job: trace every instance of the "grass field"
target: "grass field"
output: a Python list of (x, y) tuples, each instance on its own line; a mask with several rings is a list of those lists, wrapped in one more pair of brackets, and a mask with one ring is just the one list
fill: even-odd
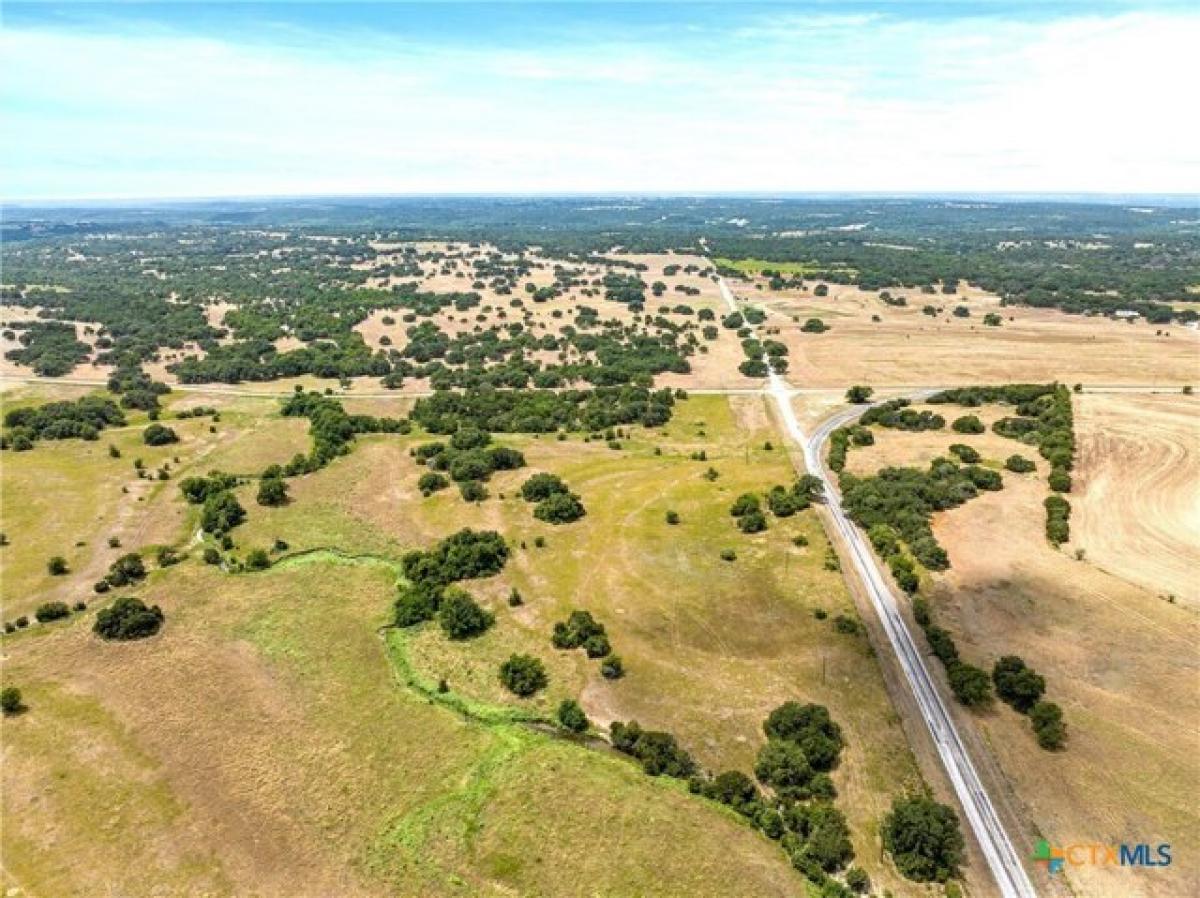
[[(752, 537), (739, 534), (726, 508), (740, 492), (791, 481), (792, 473), (760, 398), (694, 397), (659, 433), (635, 432), (619, 453), (597, 443), (501, 437), (526, 453), (531, 469), (494, 476), (489, 501), (468, 507), (453, 490), (423, 500), (414, 488), (420, 469), (406, 453), (420, 435), (361, 437), (351, 455), (293, 483), (291, 504), (264, 510), (243, 487), (248, 522), (234, 531), (238, 553), (285, 539), (289, 558), (265, 573), (230, 575), (192, 559), (151, 576), (138, 595), (163, 605), (168, 621), (161, 635), (142, 643), (102, 644), (90, 634), (91, 614), (5, 637), (6, 681), (22, 686), (30, 710), (5, 724), (5, 884), (30, 894), (83, 895), (100, 891), (211, 895), (797, 894), (804, 886), (779, 849), (726, 810), (689, 795), (680, 784), (649, 779), (624, 758), (527, 729), (518, 718), (550, 714), (560, 697), (578, 696), (595, 722), (632, 718), (674, 732), (705, 767), (750, 769), (767, 711), (787, 699), (824, 702), (846, 731), (848, 747), (835, 778), (861, 865), (898, 896), (920, 893), (880, 861), (876, 823), (893, 795), (921, 785), (865, 638), (838, 634), (812, 611), (854, 614), (839, 575), (822, 567), (826, 540), (810, 511)], [(501, 575), (465, 585), (498, 615), (493, 631), (470, 643), (450, 643), (433, 627), (386, 631), (398, 556), (464, 526), (497, 528), (516, 550)], [(305, 439), (269, 400), (231, 399), (213, 436), (205, 419), (177, 423), (201, 429), (179, 445), (181, 469), (255, 471)], [(599, 677), (598, 663), (550, 647), (550, 628), (573, 608), (586, 608), (604, 623), (629, 673), (614, 684)], [(588, 517), (560, 528), (538, 522), (514, 491), (532, 470), (554, 470), (583, 497)], [(20, 454), (21, 469), (4, 468), (5, 488), (49, 465), (103, 481), (114, 495), (132, 472), (128, 455), (93, 475), (69, 458), (98, 448), (73, 441)], [(495, 666), (511, 651), (529, 651), (547, 662), (552, 686), (533, 701), (519, 702), (499, 689)], [(130, 534), (148, 517), (154, 531), (190, 540), (189, 512), (171, 480), (131, 511)], [(36, 529), (39, 513), (5, 505), (5, 531)], [(22, 603), (31, 608), (47, 594), (31, 562)], [(503, 599), (516, 585), (526, 604), (511, 610)], [(668, 508), (681, 514), (677, 528), (664, 523)], [(721, 473), (714, 483), (700, 477), (709, 464)], [(446, 696), (429, 688), (441, 677), (450, 685)], [(735, 563), (718, 558), (727, 546), (738, 553)], [(703, 447), (707, 462), (687, 458)], [(108, 533), (94, 525), (89, 542)]]
[[(965, 660), (988, 668), (1002, 654), (1018, 654), (1047, 679), (1047, 698), (1063, 706), (1069, 741), (1061, 753), (1038, 749), (1026, 719), (999, 702), (992, 710), (973, 715), (1025, 816), (1051, 844), (1145, 842), (1194, 845), (1200, 836), (1200, 816), (1190, 798), (1200, 777), (1194, 738), (1200, 727), (1198, 626), (1193, 609), (1161, 599), (1162, 592), (1121, 579), (1089, 561), (1077, 561), (1070, 550), (1086, 538), (1077, 531), (1062, 552), (1052, 548), (1043, 537), (1046, 464), (1028, 447), (992, 434), (966, 436), (949, 432), (905, 433), (875, 428), (877, 444), (849, 452), (848, 469), (862, 474), (886, 464), (925, 465), (953, 441), (971, 444), (993, 465), (1015, 451), (1038, 461), (1038, 472), (1020, 475), (1003, 472), (1004, 488), (934, 517), (934, 533), (950, 554), (951, 570), (934, 576), (931, 593), (936, 620), (951, 631)], [(1073, 529), (1092, 498), (1080, 494), (1089, 479), (1088, 445), (1100, 437), (1094, 422), (1129, 413), (1126, 404), (1160, 406), (1160, 414), (1138, 414), (1137, 439), (1145, 454), (1180, 444), (1173, 413), (1182, 397), (1084, 397), (1075, 399), (1083, 465), (1070, 500), (1075, 508)], [(1079, 895), (1176, 896), (1196, 892), (1200, 870), (1184, 849), (1164, 871), (1098, 866), (1069, 867), (1067, 877)], [(1148, 470), (1127, 453), (1126, 463), (1101, 467), (1110, 483), (1105, 519), (1129, 540), (1150, 540), (1162, 524), (1135, 513), (1117, 514), (1111, 497), (1138, 494), (1142, 508), (1153, 507), (1182, 487), (1180, 479), (1154, 493), (1144, 486)], [(1142, 559), (1140, 579), (1169, 578), (1176, 569), (1169, 555), (1148, 548)], [(1000, 412), (998, 407), (970, 409), (988, 423)], [(1191, 459), (1176, 458), (1172, 476), (1191, 470)], [(959, 411), (954, 405), (936, 407), (948, 420)], [(1105, 440), (1129, 439), (1129, 433), (1106, 433)]]

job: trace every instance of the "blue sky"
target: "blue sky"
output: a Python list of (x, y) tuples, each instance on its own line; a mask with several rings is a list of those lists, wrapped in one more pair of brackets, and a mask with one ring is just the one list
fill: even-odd
[(3, 196), (10, 199), (471, 192), (716, 192), (883, 191), (1200, 193), (1200, 117), (1195, 115), (1195, 48), (1200, 45), (1200, 9), (1184, 3), (743, 3), (366, 4), (4, 3), (0, 55)]

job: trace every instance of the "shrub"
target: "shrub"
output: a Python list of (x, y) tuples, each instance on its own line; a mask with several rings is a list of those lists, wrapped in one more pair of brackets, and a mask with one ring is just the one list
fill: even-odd
[(439, 473), (431, 471), (422, 474), (418, 481), (417, 486), (422, 495), (427, 497), (435, 492), (446, 488), (449, 484), (448, 478)]
[(147, 575), (144, 563), (138, 553), (128, 553), (121, 556), (111, 564), (106, 579), (109, 585), (116, 587), (122, 587), (141, 580)]
[(964, 857), (964, 840), (960, 830), (957, 816), (951, 808), (924, 797), (894, 799), (890, 812), (884, 818), (881, 832), (885, 849), (890, 853), (898, 869), (905, 877), (918, 882), (943, 882), (956, 875)]
[(494, 615), (479, 605), (469, 593), (456, 587), (450, 587), (445, 590), (437, 612), (438, 622), (447, 637), (453, 640), (465, 640), (482, 634), (494, 624)]
[(518, 607), (524, 604), (523, 598), (518, 590), (513, 586), (508, 597), (507, 602), (510, 607)]
[(410, 627), (433, 618), (437, 611), (440, 594), (438, 588), (430, 588), (425, 586), (407, 585), (400, 589), (394, 607), (394, 620), (397, 627)]
[(976, 415), (968, 415), (957, 418), (953, 421), (951, 427), (956, 432), (966, 434), (981, 434), (985, 432), (985, 428), (981, 420)]
[(201, 514), (201, 526), (204, 531), (219, 536), (224, 534), (245, 520), (245, 511), (233, 493), (227, 490), (208, 495), (204, 502)]
[(807, 333), (822, 333), (829, 330), (829, 326), (824, 323), (820, 318), (810, 318), (801, 326), (801, 331)]
[(520, 489), (522, 498), (530, 502), (540, 502), (556, 494), (567, 494), (569, 491), (564, 481), (556, 475), (548, 473), (539, 473), (533, 475), (523, 483)]
[(1020, 712), (1027, 713), (1039, 701), (1045, 690), (1045, 680), (1025, 663), (1020, 657), (1009, 655), (997, 660), (993, 668), (992, 676), (997, 695), (1004, 701)]
[(981, 459), (980, 454), (972, 447), (968, 445), (959, 443), (949, 445), (949, 451), (965, 464), (977, 464)]
[(857, 635), (859, 631), (859, 624), (855, 619), (843, 614), (838, 614), (834, 620), (834, 627), (837, 632), (848, 635)]
[(53, 576), (61, 576), (67, 574), (69, 570), (66, 560), (61, 556), (52, 556), (47, 563), (47, 569), (49, 574)]
[(1036, 465), (1032, 461), (1018, 454), (1013, 454), (1006, 459), (1005, 466), (1007, 470), (1016, 473), (1026, 473), (1036, 470)]
[(868, 874), (861, 868), (856, 866), (852, 866), (845, 872), (845, 882), (852, 892), (859, 894), (867, 893), (870, 888), (870, 880)]
[(21, 712), (25, 708), (21, 691), (18, 687), (8, 686), (0, 690), (0, 710), (6, 715), (13, 715)]
[(855, 385), (848, 389), (846, 393), (846, 402), (853, 404), (863, 404), (869, 402), (871, 396), (874, 392), (872, 387), (861, 385)]
[(761, 505), (758, 496), (752, 493), (745, 493), (738, 497), (731, 507), (730, 514), (734, 517), (741, 517), (748, 514), (761, 511)]
[(755, 766), (755, 774), (759, 781), (773, 788), (780, 796), (801, 799), (808, 797), (808, 787), (814, 772), (803, 750), (794, 742), (771, 738), (759, 751)]
[(742, 515), (738, 519), (738, 527), (743, 533), (752, 534), (761, 532), (767, 530), (767, 522), (765, 517), (761, 511), (755, 510)]
[(143, 441), (146, 445), (155, 446), (165, 445), (178, 442), (179, 438), (174, 430), (161, 424), (155, 423), (151, 423), (143, 432)]
[(625, 671), (621, 657), (611, 654), (601, 663), (601, 673), (604, 678), (611, 680), (616, 680), (621, 678), (625, 675)]
[(720, 554), (720, 558), (725, 561), (730, 562), (735, 561), (737, 557), (736, 552), (732, 549), (723, 549)]
[(990, 704), (992, 700), (992, 685), (987, 672), (980, 668), (957, 660), (946, 667), (950, 687), (958, 701), (968, 707), (981, 707)]
[(764, 723), (764, 730), (768, 738), (777, 738), (795, 743), (802, 749), (814, 769), (826, 772), (836, 766), (844, 742), (840, 728), (832, 719), (827, 709), (823, 705), (788, 702), (774, 709)]
[(270, 559), (266, 550), (259, 548), (254, 548), (248, 554), (246, 560), (246, 567), (251, 570), (258, 571), (267, 569), (270, 565)]
[(582, 646), (590, 639), (598, 636), (602, 637), (606, 635), (605, 627), (595, 620), (591, 613), (585, 610), (576, 610), (571, 612), (566, 622), (559, 622), (554, 625), (552, 639), (552, 643), (555, 648), (567, 650), (578, 648)]
[(545, 522), (555, 524), (563, 524), (573, 522), (584, 516), (586, 512), (578, 496), (567, 493), (555, 493), (539, 502), (534, 509), (534, 517)]
[(678, 513), (672, 510), (668, 510), (665, 515), (665, 520), (668, 525), (676, 525), (680, 523), (680, 517)]
[(215, 547), (207, 546), (203, 552), (203, 559), (206, 564), (213, 565), (219, 564), (221, 560), (221, 556), (219, 551)]
[(1047, 750), (1056, 750), (1062, 747), (1066, 738), (1066, 728), (1062, 718), (1061, 708), (1053, 702), (1039, 701), (1031, 708), (1029, 715), (1039, 746)]
[(484, 485), (478, 480), (469, 480), (459, 483), (460, 494), (464, 501), (476, 503), (484, 501), (488, 498), (488, 492)]
[(149, 637), (158, 632), (164, 620), (164, 615), (158, 605), (148, 607), (139, 599), (132, 597), (123, 597), (117, 599), (112, 605), (100, 611), (94, 625), (94, 631), (102, 638), (108, 640), (129, 640)]
[(56, 620), (68, 617), (70, 614), (69, 606), (65, 603), (60, 601), (42, 603), (35, 611), (35, 618), (41, 623), (47, 623)]
[(283, 506), (288, 500), (288, 486), (281, 477), (271, 477), (261, 480), (256, 500), (259, 505), (271, 507)]
[(508, 690), (521, 697), (529, 697), (547, 686), (548, 678), (544, 666), (541, 661), (529, 655), (513, 654), (501, 666), (499, 672), (500, 681)]
[(1070, 474), (1061, 467), (1053, 468), (1048, 478), (1048, 484), (1051, 489), (1056, 492), (1070, 492), (1072, 485), (1072, 480)]
[(665, 732), (643, 730), (635, 720), (627, 724), (615, 720), (609, 729), (613, 747), (638, 759), (646, 773), (653, 776), (663, 775), (686, 779), (695, 772), (695, 764), (689, 754), (679, 746), (674, 736)]
[(589, 720), (578, 702), (570, 699), (562, 700), (557, 710), (557, 718), (561, 726), (573, 733), (584, 733), (590, 726)]
[(172, 547), (166, 546), (161, 546), (156, 553), (156, 562), (160, 568), (168, 567), (178, 563), (182, 560), (181, 556)]

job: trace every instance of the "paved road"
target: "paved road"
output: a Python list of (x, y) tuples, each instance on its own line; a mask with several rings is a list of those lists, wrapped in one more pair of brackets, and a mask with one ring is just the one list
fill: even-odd
[[(863, 408), (851, 408), (825, 421), (810, 438), (800, 428), (790, 401), (794, 392), (782, 377), (771, 373), (768, 392), (776, 403), (785, 427), (792, 440), (803, 449), (807, 469), (822, 480), (833, 524), (847, 549), (854, 568), (868, 594), (919, 707), (970, 826), (984, 854), (1003, 898), (1036, 898), (1036, 892), (1020, 860), (958, 734), (952, 717), (898, 608), (896, 598), (860, 530), (852, 524), (844, 512), (837, 487), (821, 462), (821, 450), (831, 431), (862, 414)], [(722, 278), (719, 283), (723, 298), (732, 310), (737, 310), (737, 301)]]

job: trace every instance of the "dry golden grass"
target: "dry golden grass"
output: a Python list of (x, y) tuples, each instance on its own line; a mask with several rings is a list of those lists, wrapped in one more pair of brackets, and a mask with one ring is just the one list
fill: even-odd
[(1197, 572), (1200, 568), (1200, 421), (1197, 416), (1197, 399), (1180, 395), (1126, 396), (1084, 395), (1076, 399), (1076, 430), (1079, 443), (1079, 459), (1072, 525), (1072, 545), (1085, 549), (1089, 561), (1116, 575), (1156, 593), (1170, 593), (1194, 607), (1200, 600)]
[[(948, 433), (907, 434), (876, 428), (877, 445), (849, 453), (849, 468), (862, 472), (875, 463), (924, 465), (953, 441), (974, 445), (987, 458), (1004, 458), (1014, 450), (1039, 462), (1039, 472), (1018, 476), (1004, 471), (1004, 488), (935, 517), (933, 530), (950, 555), (952, 569), (934, 577), (933, 604), (938, 622), (952, 631), (964, 659), (988, 668), (1002, 654), (1018, 654), (1047, 679), (1047, 698), (1062, 705), (1070, 736), (1065, 751), (1051, 753), (1038, 749), (1027, 720), (1002, 704), (975, 717), (1026, 817), (1054, 845), (1082, 842), (1172, 842), (1176, 863), (1160, 871), (1085, 866), (1068, 868), (1067, 875), (1078, 895), (1175, 897), (1196, 892), (1200, 870), (1185, 848), (1200, 840), (1200, 815), (1193, 800), (1200, 773), (1195, 734), (1200, 731), (1200, 632), (1194, 612), (1051, 547), (1044, 538), (1045, 465), (1029, 447), (989, 434), (971, 437)], [(1111, 409), (1112, 396), (1096, 396), (1078, 402), (1083, 475), (1072, 496), (1074, 529), (1091, 498), (1080, 495), (1094, 470), (1107, 472), (1118, 495), (1147, 475), (1131, 458), (1115, 469), (1087, 458), (1098, 449), (1097, 422), (1131, 420), (1123, 398)], [(1141, 452), (1160, 452), (1180, 437), (1171, 405), (1142, 416), (1143, 397), (1133, 399)], [(1121, 524), (1121, 505), (1112, 500), (1096, 510), (1114, 530), (1143, 533), (1136, 521)], [(1156, 577), (1172, 569), (1169, 557), (1161, 568), (1157, 557), (1143, 557), (1143, 568)], [(991, 421), (995, 408), (967, 410)], [(960, 409), (942, 405), (939, 410), (950, 419)]]
[[(686, 794), (680, 785), (653, 781), (623, 759), (565, 744), (506, 722), (470, 723), (403, 686), (376, 630), (389, 615), (393, 574), (387, 566), (316, 557), (258, 574), (228, 575), (192, 560), (152, 575), (138, 594), (164, 606), (168, 626), (143, 644), (107, 645), (90, 636), (90, 615), (5, 638), (6, 679), (25, 688), (30, 710), (5, 728), (5, 881), (32, 894), (79, 895), (104, 891), (212, 895), (795, 894), (803, 886), (779, 848), (725, 812)], [(253, 504), (253, 486), (240, 491), (250, 520), (235, 531), (237, 554), (285, 537), (294, 553), (320, 546), (391, 559), (465, 526), (500, 528), (517, 548), (502, 575), (465, 585), (497, 613), (497, 626), (479, 641), (453, 645), (431, 626), (404, 635), (413, 675), (430, 684), (444, 676), (463, 701), (552, 712), (559, 698), (578, 695), (597, 722), (637, 717), (645, 726), (670, 729), (705, 766), (750, 768), (769, 708), (786, 699), (825, 702), (846, 730), (848, 747), (836, 780), (862, 866), (898, 896), (918, 893), (878, 859), (877, 822), (893, 795), (919, 786), (919, 778), (864, 637), (838, 635), (813, 609), (854, 614), (839, 575), (822, 569), (825, 539), (812, 513), (797, 515), (752, 538), (738, 533), (726, 509), (737, 493), (791, 479), (787, 463), (759, 398), (695, 397), (662, 432), (635, 432), (618, 453), (599, 443), (503, 436), (528, 454), (531, 469), (495, 476), (489, 501), (470, 507), (450, 491), (424, 500), (414, 491), (419, 469), (406, 452), (421, 436), (361, 437), (351, 455), (293, 483), (291, 505), (269, 510)], [(548, 643), (551, 625), (576, 607), (589, 608), (606, 626), (630, 673), (614, 684), (580, 653), (555, 652)], [(577, 524), (557, 527), (536, 522), (515, 489), (532, 470), (556, 470), (583, 496), (590, 514)], [(552, 688), (532, 702), (515, 701), (496, 685), (496, 664), (511, 651), (529, 651), (547, 660)], [(231, 398), (221, 420), (232, 431), (241, 408), (261, 438), (292, 423), (269, 418), (273, 402)], [(233, 437), (206, 454), (204, 464), (229, 468), (239, 449)], [(169, 482), (161, 500), (186, 523), (188, 511)], [(503, 599), (515, 584), (527, 603), (512, 610)], [(699, 477), (709, 463), (722, 473), (714, 484)], [(683, 516), (677, 528), (664, 524), (668, 507)], [(734, 564), (717, 557), (726, 545), (739, 552)], [(699, 447), (710, 453), (708, 463), (686, 458)], [(806, 549), (790, 544), (796, 533), (809, 537)]]
[[(966, 287), (958, 296), (925, 296), (916, 291), (891, 291), (907, 295), (908, 307), (887, 307), (875, 293), (849, 286), (829, 285), (829, 297), (817, 298), (808, 291), (775, 294), (734, 283), (738, 295), (771, 310), (768, 326), (780, 328), (779, 338), (790, 346), (790, 379), (798, 386), (840, 388), (856, 383), (886, 386), (944, 386), (962, 383), (1061, 382), (1092, 384), (1185, 384), (1195, 381), (1200, 332), (1179, 326), (1160, 327), (1142, 322), (1132, 324), (1023, 307), (1000, 308), (998, 298)], [(799, 327), (810, 317), (822, 318), (831, 329), (823, 334), (800, 333)], [(982, 323), (986, 312), (1002, 314), (1002, 327), (987, 327)], [(953, 318), (950, 311), (960, 303), (971, 309), (970, 319)], [(920, 308), (927, 303), (945, 309), (936, 319), (922, 314)]]

